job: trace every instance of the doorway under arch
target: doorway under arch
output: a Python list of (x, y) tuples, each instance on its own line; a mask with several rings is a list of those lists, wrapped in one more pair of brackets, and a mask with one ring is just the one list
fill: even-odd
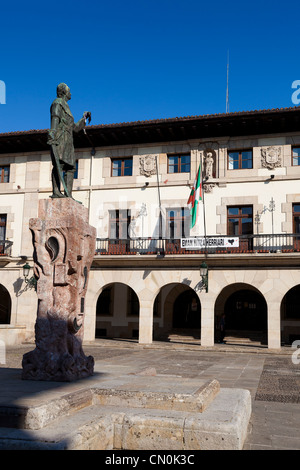
[(155, 299), (153, 317), (154, 339), (161, 340), (187, 340), (191, 340), (200, 339), (201, 319), (201, 306), (199, 298), (197, 294), (192, 288), (185, 284), (179, 283), (172, 283), (162, 287)]
[(11, 298), (9, 293), (7, 289), (1, 284), (0, 285), (0, 324), (10, 324), (11, 318)]
[(174, 303), (173, 310), (173, 328), (182, 329), (200, 329), (201, 325), (201, 321), (200, 310), (201, 310), (199, 298), (192, 289), (189, 289), (179, 294)]
[(139, 334), (139, 300), (137, 295), (131, 287), (125, 284), (116, 282), (104, 286), (100, 294), (99, 294), (96, 306), (96, 321), (95, 338), (118, 338), (137, 339)]
[(226, 330), (225, 342), (242, 343), (244, 342), (249, 343), (254, 342), (262, 344), (266, 344), (267, 340), (267, 304), (263, 295), (254, 287), (250, 285), (242, 283), (238, 283), (225, 287), (217, 298), (215, 309), (216, 329), (216, 341), (219, 341), (219, 322), (222, 314), (225, 313)]
[(283, 298), (281, 304), (281, 339), (283, 343), (288, 344), (292, 344), (296, 340), (300, 340), (300, 313), (299, 309), (300, 297), (300, 285), (296, 285), (287, 292)]

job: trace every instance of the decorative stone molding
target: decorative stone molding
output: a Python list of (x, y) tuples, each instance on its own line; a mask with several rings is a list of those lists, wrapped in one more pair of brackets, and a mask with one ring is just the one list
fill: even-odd
[(149, 177), (156, 174), (156, 156), (151, 154), (149, 155), (144, 155), (139, 159), (140, 161), (140, 174)]
[(203, 183), (203, 189), (205, 193), (210, 193), (214, 190), (212, 189), (217, 185), (214, 183)]
[(272, 170), (277, 167), (281, 167), (282, 165), (281, 152), (281, 147), (275, 146), (269, 146), (271, 147), (261, 148), (261, 161), (262, 167)]

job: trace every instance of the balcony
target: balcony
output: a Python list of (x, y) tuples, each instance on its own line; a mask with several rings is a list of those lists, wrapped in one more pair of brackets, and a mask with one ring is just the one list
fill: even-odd
[(11, 248), (13, 244), (13, 242), (8, 240), (0, 240), (0, 256), (11, 256)]
[(96, 255), (175, 255), (207, 254), (224, 255), (228, 254), (274, 253), (293, 253), (300, 252), (300, 234), (283, 234), (269, 234), (247, 235), (230, 237), (226, 235), (222, 236), (191, 237), (184, 242), (180, 239), (152, 238), (117, 239), (97, 238), (96, 245)]

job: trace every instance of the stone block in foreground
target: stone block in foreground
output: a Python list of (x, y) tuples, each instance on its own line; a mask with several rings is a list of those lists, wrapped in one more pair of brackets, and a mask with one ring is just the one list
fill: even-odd
[[(164, 450), (242, 450), (245, 441), (251, 413), (251, 396), (249, 391), (238, 389), (219, 389), (217, 381), (213, 380), (201, 387), (196, 393), (188, 395), (128, 390), (102, 389), (98, 386), (84, 387), (74, 392), (63, 395), (36, 406), (27, 406), (27, 409), (3, 407), (0, 411), (3, 427), (6, 413), (14, 415), (20, 413), (18, 422), (22, 424), (22, 429), (17, 429), (16, 425), (9, 428), (0, 427), (0, 449), (93, 450), (152, 450), (157, 452)], [(201, 393), (206, 405), (199, 407), (197, 401)]]

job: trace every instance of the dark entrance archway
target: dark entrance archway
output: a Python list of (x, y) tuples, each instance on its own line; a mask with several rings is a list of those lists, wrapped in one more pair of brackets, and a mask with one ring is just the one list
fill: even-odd
[(179, 294), (174, 303), (173, 310), (173, 328), (186, 329), (191, 329), (195, 328), (200, 329), (201, 325), (201, 310), (199, 298), (193, 290), (190, 289), (186, 291)]
[(292, 344), (296, 340), (300, 340), (300, 312), (299, 308), (300, 300), (300, 285), (296, 285), (287, 292), (283, 298), (281, 304), (281, 331), (282, 333), (281, 338), (282, 342), (288, 344)]
[(225, 342), (249, 343), (254, 342), (266, 344), (267, 340), (267, 304), (262, 294), (253, 286), (241, 283), (237, 283), (226, 287), (220, 294), (216, 302), (216, 341), (218, 341), (219, 332), (218, 327), (221, 316), (224, 312), (226, 321), (226, 333)]
[(96, 306), (96, 326), (95, 337), (98, 338), (120, 338), (137, 339), (139, 335), (139, 300), (137, 295), (131, 287), (125, 284), (116, 282), (104, 286), (98, 298)]
[(6, 288), (2, 285), (0, 283), (0, 324), (10, 324), (11, 318), (11, 298), (9, 293)]
[(226, 329), (231, 330), (256, 331), (261, 331), (267, 329), (267, 309), (266, 302), (262, 295), (259, 292), (247, 289), (242, 289), (232, 294), (227, 300), (224, 307), (224, 311), (226, 318)]
[(182, 283), (172, 283), (162, 287), (156, 298), (154, 305), (153, 319), (154, 331), (154, 339), (165, 340), (189, 341), (191, 340), (200, 339), (201, 319), (201, 306), (199, 298), (195, 291), (187, 285)]

